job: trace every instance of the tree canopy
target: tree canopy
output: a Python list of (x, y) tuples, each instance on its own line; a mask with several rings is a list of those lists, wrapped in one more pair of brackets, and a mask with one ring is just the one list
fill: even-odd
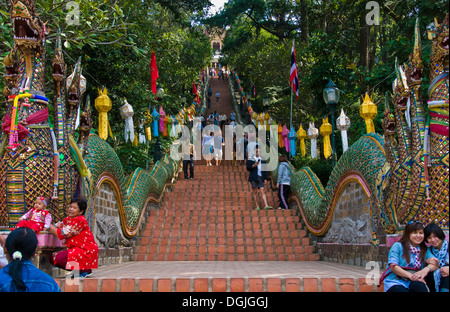
[[(59, 29), (64, 46), (64, 56), (69, 72), (78, 57), (82, 57), (83, 74), (87, 80), (87, 89), (86, 94), (90, 95), (92, 107), (98, 94), (97, 88), (106, 86), (113, 105), (108, 117), (116, 140), (108, 139), (123, 161), (126, 170), (131, 171), (137, 166), (145, 166), (147, 154), (147, 146), (132, 148), (130, 143), (125, 143), (123, 137), (124, 124), (119, 112), (125, 98), (132, 105), (135, 112), (135, 125), (139, 125), (145, 111), (151, 106), (163, 105), (166, 113), (175, 114), (183, 107), (181, 97), (186, 96), (189, 104), (191, 97), (190, 92), (193, 81), (197, 81), (199, 73), (208, 65), (212, 52), (209, 40), (198, 20), (205, 15), (206, 10), (212, 4), (207, 0), (188, 0), (178, 1), (106, 0), (78, 1), (78, 7), (71, 6), (72, 2), (65, 0), (36, 0), (37, 13), (49, 31), (46, 37), (47, 63), (52, 60), (57, 28)], [(10, 1), (5, 0), (0, 2), (0, 27), (1, 31), (0, 52), (0, 62), (8, 54), (13, 44), (10, 11)], [(166, 97), (158, 104), (150, 91), (151, 86), (150, 61), (152, 50), (156, 54), (159, 76), (157, 81), (165, 90)], [(50, 71), (47, 70), (46, 95), (52, 99), (53, 87)], [(97, 112), (93, 108), (94, 129), (98, 121)], [(0, 89), (4, 88), (4, 82), (1, 78)]]
[[(373, 7), (366, 8), (367, 1), (359, 0), (340, 0), (326, 1), (304, 0), (293, 1), (285, 0), (229, 0), (222, 12), (204, 21), (210, 27), (219, 27), (227, 30), (224, 45), (222, 62), (229, 65), (237, 71), (246, 91), (250, 90), (251, 83), (255, 84), (257, 96), (252, 102), (252, 107), (258, 112), (268, 112), (280, 122), (289, 124), (290, 96), (289, 78), (291, 45), (294, 40), (300, 81), (300, 94), (299, 101), (294, 101), (293, 121), (297, 130), (301, 122), (305, 128), (309, 121), (317, 121), (330, 113), (323, 100), (322, 92), (330, 77), (341, 90), (341, 99), (337, 109), (343, 108), (355, 126), (350, 128), (349, 137), (353, 142), (364, 133), (364, 123), (359, 114), (360, 101), (365, 92), (372, 93), (379, 112), (376, 121), (377, 131), (382, 133), (380, 121), (384, 107), (384, 94), (392, 89), (395, 56), (402, 62), (407, 62), (412, 51), (415, 20), (419, 17), (424, 55), (424, 62), (428, 63), (430, 47), (426, 32), (426, 26), (433, 22), (434, 17), (441, 21), (448, 10), (448, 0), (428, 1), (411, 0), (405, 1), (399, 0), (379, 2), (378, 12), (373, 11)], [(366, 22), (373, 19), (373, 15), (379, 13), (379, 23)], [(428, 73), (425, 71), (423, 89), (427, 88)], [(270, 103), (266, 108), (263, 103)]]
[[(353, 124), (349, 131), (350, 145), (364, 133), (364, 122), (359, 116), (360, 99), (365, 92), (371, 92), (379, 113), (375, 121), (377, 131), (381, 132), (381, 121), (385, 93), (390, 92), (393, 79), (395, 56), (402, 63), (407, 61), (412, 50), (415, 19), (419, 17), (422, 36), (424, 64), (429, 63), (430, 45), (424, 29), (436, 18), (441, 21), (448, 11), (448, 0), (396, 0), (377, 2), (378, 10), (373, 7), (366, 8), (366, 0), (229, 0), (222, 11), (211, 17), (207, 13), (212, 3), (208, 0), (184, 0), (180, 1), (160, 0), (105, 0), (77, 1), (79, 7), (73, 8), (70, 0), (37, 0), (37, 12), (50, 30), (46, 37), (47, 60), (51, 60), (56, 30), (60, 28), (65, 50), (65, 59), (70, 68), (78, 57), (82, 56), (83, 72), (88, 82), (87, 92), (93, 101), (97, 95), (97, 87), (106, 86), (113, 103), (109, 116), (116, 140), (108, 139), (130, 169), (134, 166), (143, 165), (147, 150), (146, 146), (133, 149), (122, 141), (123, 124), (118, 110), (124, 98), (134, 107), (136, 125), (149, 105), (164, 105), (166, 112), (175, 113), (183, 106), (181, 99), (186, 95), (190, 101), (189, 90), (201, 70), (209, 64), (212, 51), (205, 29), (218, 28), (226, 30), (221, 62), (237, 71), (247, 92), (254, 83), (257, 95), (252, 101), (254, 111), (268, 112), (278, 121), (289, 124), (290, 99), (289, 76), (291, 45), (294, 40), (300, 80), (299, 100), (294, 102), (293, 119), (296, 130), (301, 122), (305, 128), (309, 121), (315, 121), (318, 127), (320, 118), (328, 115), (329, 111), (322, 98), (322, 92), (330, 77), (342, 91), (338, 109), (343, 108)], [(7, 55), (13, 43), (9, 0), (1, 0), (0, 5), (0, 62)], [(165, 89), (167, 95), (162, 103), (156, 103), (150, 92), (150, 57), (153, 50), (156, 55), (159, 73), (158, 83)], [(46, 94), (50, 97), (53, 91), (49, 70)], [(379, 23), (367, 23), (367, 17), (372, 18), (379, 13)], [(423, 89), (428, 87), (428, 72), (424, 71)], [(93, 115), (94, 127), (97, 121), (95, 110)], [(4, 81), (0, 79), (0, 89), (4, 88)]]

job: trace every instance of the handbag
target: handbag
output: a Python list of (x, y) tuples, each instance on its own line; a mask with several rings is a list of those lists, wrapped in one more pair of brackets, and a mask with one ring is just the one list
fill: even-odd
[[(391, 274), (396, 274), (392, 271), (388, 272), (390, 270), (391, 266), (389, 266), (383, 273), (380, 278), (379, 282), (377, 286), (380, 287), (385, 278)], [(412, 267), (401, 267), (401, 266), (399, 267), (406, 271), (411, 273), (415, 273), (415, 272), (419, 271), (419, 269)], [(405, 280), (407, 280), (409, 279), (402, 277), (398, 277), (403, 279)]]

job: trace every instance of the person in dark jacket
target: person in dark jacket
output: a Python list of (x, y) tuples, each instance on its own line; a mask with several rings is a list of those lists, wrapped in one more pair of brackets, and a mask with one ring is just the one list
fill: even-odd
[(258, 201), (258, 193), (259, 193), (264, 203), (265, 207), (264, 209), (273, 209), (268, 205), (264, 187), (264, 183), (268, 176), (266, 172), (261, 170), (261, 164), (265, 162), (263, 161), (259, 154), (259, 148), (256, 148), (254, 156), (247, 160), (246, 165), (247, 170), (250, 172), (248, 181), (251, 183), (252, 191), (253, 198), (256, 206), (255, 209), (258, 210), (260, 209)]
[(280, 203), (278, 209), (289, 209), (288, 203), (288, 199), (290, 191), (290, 169), (287, 157), (283, 155), (279, 157), (278, 177), (277, 179), (278, 195)]

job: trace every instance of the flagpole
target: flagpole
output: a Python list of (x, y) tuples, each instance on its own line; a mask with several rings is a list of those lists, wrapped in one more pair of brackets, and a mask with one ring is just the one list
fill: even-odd
[(292, 109), (293, 105), (293, 91), (291, 87), (291, 96), (290, 111), (290, 129), (288, 130), (291, 130), (292, 126), (292, 121), (293, 107)]
[[(293, 89), (291, 84), (291, 96), (290, 111), (290, 127), (289, 131), (291, 130), (292, 126), (292, 110), (293, 94)], [(293, 39), (293, 48), (295, 44), (295, 39)]]

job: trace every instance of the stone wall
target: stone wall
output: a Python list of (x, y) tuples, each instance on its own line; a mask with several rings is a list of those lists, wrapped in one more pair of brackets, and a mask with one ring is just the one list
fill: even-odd
[(116, 195), (113, 188), (109, 182), (102, 183), (95, 196), (94, 202), (95, 204), (95, 214), (93, 217), (93, 231), (95, 239), (99, 247), (111, 248), (130, 247), (130, 241), (123, 236), (120, 221), (119, 210), (119, 206)]
[(327, 243), (352, 244), (362, 244), (369, 243), (371, 239), (370, 223), (371, 223), (369, 199), (359, 183), (355, 182), (351, 182), (345, 186), (336, 204), (331, 223), (331, 227), (321, 241)]
[(320, 260), (337, 263), (360, 266), (366, 266), (367, 263), (372, 262), (377, 262), (381, 268), (387, 267), (387, 261), (390, 247), (386, 245), (381, 245), (376, 247), (369, 244), (346, 244), (324, 243), (317, 242), (314, 244), (316, 251), (320, 256)]
[[(331, 225), (327, 233), (322, 237), (318, 237), (310, 234), (315, 250), (320, 256), (320, 260), (337, 263), (353, 265), (364, 266), (370, 262), (377, 262), (381, 268), (387, 266), (387, 259), (390, 247), (386, 245), (386, 234), (384, 230), (380, 225), (377, 229), (377, 237), (380, 241), (380, 245), (375, 247), (370, 244), (372, 237), (371, 229), (370, 200), (361, 186), (358, 182), (350, 182), (343, 189), (337, 201), (332, 218)], [(291, 209), (299, 209), (293, 201), (290, 206)]]

